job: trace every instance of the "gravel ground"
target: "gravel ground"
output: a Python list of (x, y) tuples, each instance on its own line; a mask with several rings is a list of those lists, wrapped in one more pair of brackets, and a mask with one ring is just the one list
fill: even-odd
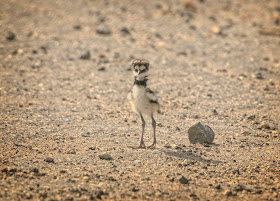
[[(280, 0), (235, 0), (150, 1), (130, 0), (117, 1), (73, 0), (1, 0), (0, 5), (0, 191), (0, 200), (195, 200), (280, 200), (280, 78)], [(126, 96), (133, 83), (133, 77), (130, 65), (135, 58), (145, 58), (151, 63), (149, 86), (156, 92), (163, 113), (156, 116), (158, 143), (156, 150), (135, 150), (128, 147), (140, 144), (141, 119), (131, 111)], [(190, 144), (187, 132), (189, 127), (198, 122), (208, 125), (216, 132), (213, 144)], [(144, 140), (149, 145), (152, 141), (152, 123), (147, 119), (147, 128)]]

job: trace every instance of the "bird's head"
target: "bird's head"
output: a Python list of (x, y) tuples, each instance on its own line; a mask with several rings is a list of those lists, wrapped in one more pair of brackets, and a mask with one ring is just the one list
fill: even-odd
[(149, 62), (147, 60), (141, 59), (137, 59), (135, 60), (134, 60), (132, 64), (133, 72), (134, 76), (138, 79), (136, 80), (142, 80), (147, 78), (149, 69)]

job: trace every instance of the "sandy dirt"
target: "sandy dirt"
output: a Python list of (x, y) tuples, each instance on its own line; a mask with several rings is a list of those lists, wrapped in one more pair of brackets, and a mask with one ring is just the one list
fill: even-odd
[[(196, 200), (280, 200), (280, 48), (280, 0), (236, 0), (149, 1), (131, 0), (116, 1), (78, 0), (0, 0), (0, 196), (0, 200)], [(156, 116), (158, 144), (155, 150), (146, 149), (135, 150), (128, 147), (140, 144), (141, 119), (131, 111), (126, 96), (133, 83), (133, 76), (130, 67), (135, 58), (145, 58), (151, 63), (149, 85), (157, 95), (163, 113)], [(187, 129), (198, 121), (211, 127), (215, 133), (214, 144), (189, 144)], [(151, 119), (147, 118), (147, 127), (144, 140), (147, 145), (153, 142)]]

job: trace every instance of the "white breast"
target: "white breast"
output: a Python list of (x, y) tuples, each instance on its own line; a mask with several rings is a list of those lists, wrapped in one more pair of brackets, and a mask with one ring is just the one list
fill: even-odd
[(143, 86), (134, 85), (131, 92), (129, 93), (128, 98), (130, 101), (132, 108), (134, 112), (139, 113), (150, 115), (152, 114), (152, 110), (150, 102), (146, 94), (146, 88)]

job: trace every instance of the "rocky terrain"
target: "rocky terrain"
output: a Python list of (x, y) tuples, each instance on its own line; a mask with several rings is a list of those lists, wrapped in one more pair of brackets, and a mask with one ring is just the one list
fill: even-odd
[[(75, 0), (0, 0), (0, 196), (0, 200), (186, 200), (280, 200), (280, 194), (280, 38), (280, 0), (263, 0), (233, 1), (228, 0), (152, 1), (128, 0), (119, 1)], [(149, 85), (156, 93), (163, 113), (156, 116), (158, 144), (156, 149), (132, 149), (128, 146), (140, 144), (141, 119), (131, 111), (126, 96), (133, 83), (133, 77), (130, 65), (135, 58), (145, 58), (151, 63)], [(197, 122), (209, 125), (216, 134), (213, 144), (190, 144), (187, 130)], [(144, 140), (147, 145), (153, 142), (151, 121), (147, 118), (147, 127)]]

